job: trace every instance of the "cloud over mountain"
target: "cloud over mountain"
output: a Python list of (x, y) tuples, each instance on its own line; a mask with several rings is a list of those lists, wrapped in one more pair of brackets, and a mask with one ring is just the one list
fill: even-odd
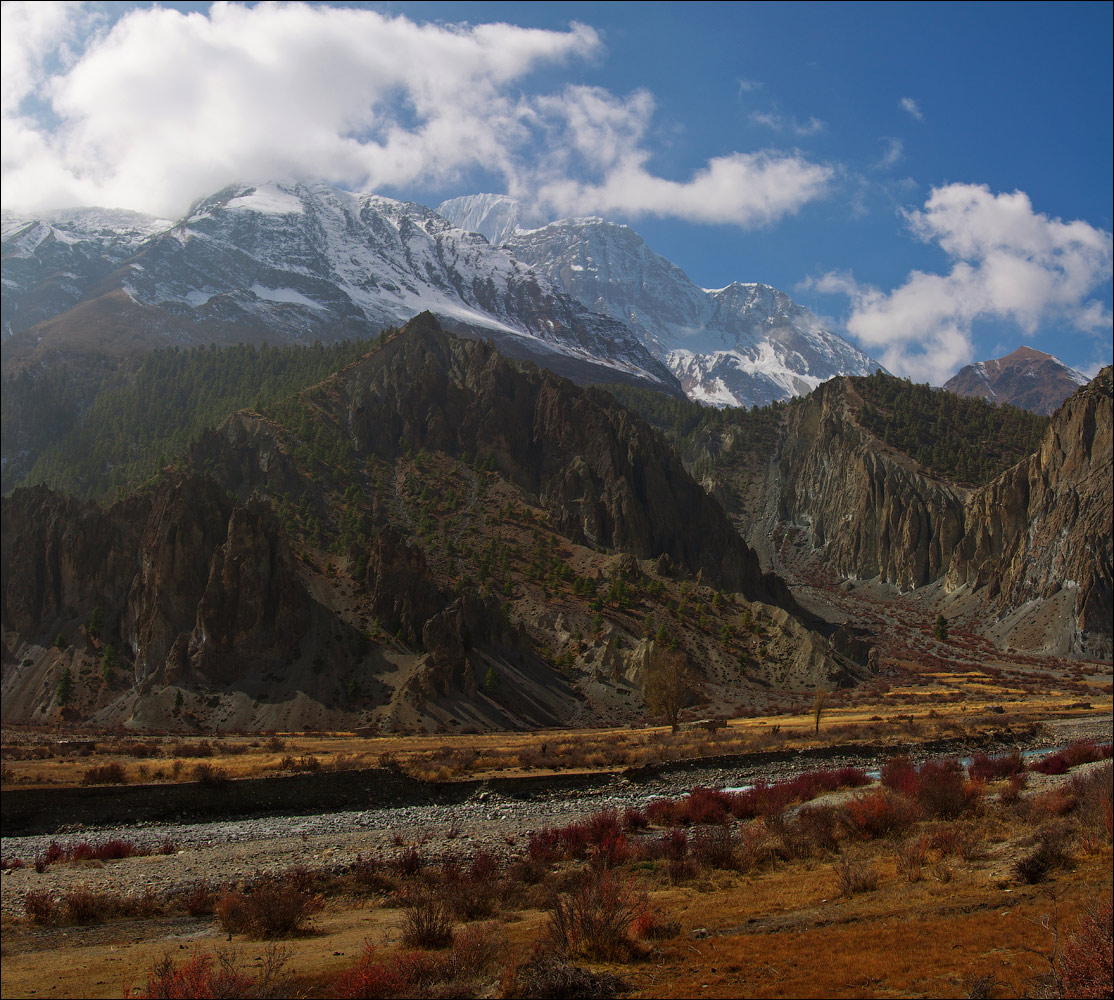
[(315, 177), (350, 187), (375, 190), (452, 182), (475, 171), (500, 176), (510, 194), (561, 213), (617, 211), (750, 226), (769, 222), (824, 194), (832, 170), (788, 151), (734, 152), (712, 158), (685, 180), (659, 176), (651, 169), (649, 140), (655, 100), (643, 89), (626, 96), (572, 83), (542, 92), (531, 91), (529, 76), (605, 57), (598, 32), (575, 22), (565, 30), (530, 29), (507, 24), (419, 24), (404, 16), (315, 4), (214, 4), (206, 14), (151, 7), (130, 10), (112, 23), (84, 4), (4, 4), (3, 183), (5, 205), (27, 210), (97, 204), (177, 216), (191, 200), (234, 179)]
[(1112, 275), (1112, 234), (1081, 221), (1064, 222), (1035, 211), (1026, 193), (994, 194), (986, 186), (956, 183), (933, 189), (923, 209), (906, 214), (911, 231), (926, 242), (938, 245), (952, 261), (950, 270), (944, 275), (912, 270), (902, 285), (888, 293), (857, 281), (849, 274), (829, 273), (813, 283), (817, 290), (847, 294), (852, 304), (846, 328), (891, 371), (940, 383), (973, 357), (972, 324), (987, 319), (1013, 322), (1026, 334), (1033, 334), (1043, 322), (1058, 322), (1085, 334), (1109, 334), (1112, 318), (1100, 299), (1092, 297)]

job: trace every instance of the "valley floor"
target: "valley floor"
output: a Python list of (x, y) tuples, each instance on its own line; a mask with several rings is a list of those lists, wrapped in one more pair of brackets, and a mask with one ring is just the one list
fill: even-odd
[[(517, 799), (482, 791), (460, 806), (416, 806), (330, 815), (73, 831), (3, 841), (3, 997), (119, 996), (126, 986), (145, 987), (148, 973), (165, 954), (183, 962), (196, 953), (223, 953), (257, 978), (274, 946), (235, 931), (211, 909), (219, 893), (259, 886), (262, 875), (323, 904), (302, 932), (283, 939), (287, 996), (335, 996), (337, 977), (359, 960), (369, 942), (386, 962), (397, 960), (421, 886), (449, 891), (455, 881), (482, 895), (469, 873), (478, 856), (491, 859), (482, 919), (453, 914), (455, 930), (473, 927), (471, 948), (489, 957), (454, 967), (452, 992), (433, 986), (411, 995), (531, 995), (522, 968), (552, 934), (553, 904), (598, 877), (600, 847), (543, 851), (544, 830), (572, 830), (588, 816), (642, 814), (655, 796), (683, 801), (685, 790), (704, 784), (744, 785), (858, 764), (870, 769), (897, 750), (833, 744), (828, 754), (793, 760), (778, 752), (764, 770), (675, 769), (639, 783), (620, 778), (600, 788)], [(914, 996), (1029, 995), (1058, 970), (1079, 918), (1111, 895), (1110, 764), (1081, 764), (1062, 776), (1028, 772), (1020, 790), (995, 779), (974, 791), (970, 807), (948, 820), (924, 814), (910, 826), (864, 838), (841, 825), (831, 842), (793, 835), (799, 806), (761, 819), (728, 819), (730, 858), (708, 850), (719, 826), (685, 826), (686, 851), (671, 861), (661, 845), (678, 837), (667, 824), (627, 828), (622, 851), (607, 869), (640, 912), (621, 955), (581, 955), (577, 967), (620, 976), (635, 996)], [(116, 838), (157, 846), (173, 840), (168, 852), (108, 861), (58, 861), (35, 868), (53, 838), (65, 846)], [(1090, 713), (1058, 719), (1033, 741), (1047, 745), (1110, 738), (1111, 715)], [(856, 803), (878, 793), (872, 785), (826, 793), (807, 805), (835, 816), (855, 815)], [(1017, 866), (1055, 840), (1055, 857), (1032, 883)], [(75, 919), (74, 893), (93, 899), (98, 913)], [(1100, 783), (1084, 795), (1076, 785), (1089, 773)], [(49, 917), (34, 908), (45, 896), (54, 902)], [(200, 886), (209, 900), (188, 913)]]

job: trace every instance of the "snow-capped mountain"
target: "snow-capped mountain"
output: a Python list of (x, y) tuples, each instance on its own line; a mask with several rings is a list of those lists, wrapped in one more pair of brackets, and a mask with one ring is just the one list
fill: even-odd
[(452, 224), (428, 208), (373, 195), (355, 195), (324, 184), (235, 184), (197, 203), (186, 217), (173, 223), (131, 216), (114, 225), (112, 214), (85, 213), (81, 231), (65, 220), (4, 220), (5, 358), (79, 346), (110, 350), (120, 343), (139, 348), (175, 343), (307, 341), (369, 336), (427, 309), (458, 333), (491, 337), (504, 352), (585, 381), (637, 380), (676, 393), (677, 381), (622, 321), (591, 311), (548, 279), (480, 236)]
[(960, 395), (984, 398), (995, 403), (1008, 404), (1049, 416), (1081, 386), (1090, 381), (1087, 377), (1052, 355), (1024, 346), (1001, 358), (978, 362), (965, 366), (944, 384), (944, 388)]
[(171, 226), (172, 222), (132, 212), (94, 209), (78, 209), (53, 214), (49, 219), (30, 220), (18, 218), (5, 211), (0, 222), (3, 250), (3, 272), (2, 327), (4, 340), (16, 329), (25, 329), (69, 309), (82, 299), (89, 288), (106, 279), (146, 240)]
[(511, 221), (525, 217), (506, 196), (478, 195), (442, 203), (437, 212), (456, 224), (495, 239), (517, 259), (551, 278), (586, 306), (631, 325), (646, 346), (676, 374), (690, 398), (717, 405), (753, 405), (804, 394), (825, 380), (840, 374), (867, 374), (880, 367), (871, 358), (825, 327), (812, 313), (769, 285), (735, 282), (723, 289), (701, 289), (680, 268), (651, 250), (633, 229), (597, 218), (567, 219), (532, 228)]

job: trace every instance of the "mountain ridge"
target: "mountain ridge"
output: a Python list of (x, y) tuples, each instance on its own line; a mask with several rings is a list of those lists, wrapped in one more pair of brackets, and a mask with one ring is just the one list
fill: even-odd
[[(680, 392), (675, 379), (621, 323), (591, 311), (487, 241), (455, 227), (427, 208), (374, 195), (353, 195), (325, 184), (235, 184), (195, 203), (188, 214), (171, 225), (132, 226), (126, 239), (114, 241), (98, 231), (67, 243), (60, 228), (37, 221), (5, 220), (5, 365), (88, 344), (109, 354), (119, 340), (129, 347), (217, 342), (306, 342), (372, 335), (430, 308), (462, 335), (494, 337), (508, 353), (536, 360), (588, 381), (614, 377), (645, 381), (667, 392)], [(51, 233), (36, 243), (33, 236), (46, 227)]]
[(437, 211), (451, 220), (496, 240), (518, 259), (548, 276), (588, 307), (631, 325), (651, 352), (669, 366), (691, 398), (714, 405), (757, 405), (806, 393), (830, 377), (841, 374), (868, 374), (879, 367), (872, 359), (823, 326), (818, 319), (779, 290), (757, 282), (733, 282), (721, 289), (701, 289), (675, 264), (651, 250), (632, 227), (594, 217), (565, 219), (531, 227), (518, 225), (505, 196), (478, 195), (442, 203)]

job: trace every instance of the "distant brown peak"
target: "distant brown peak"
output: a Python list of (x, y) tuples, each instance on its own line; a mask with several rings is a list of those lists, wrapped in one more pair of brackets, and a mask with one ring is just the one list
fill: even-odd
[(1014, 361), (1035, 361), (1056, 360), (1053, 355), (1025, 346), (1021, 346), (1009, 354), (997, 360), (1002, 363)]

